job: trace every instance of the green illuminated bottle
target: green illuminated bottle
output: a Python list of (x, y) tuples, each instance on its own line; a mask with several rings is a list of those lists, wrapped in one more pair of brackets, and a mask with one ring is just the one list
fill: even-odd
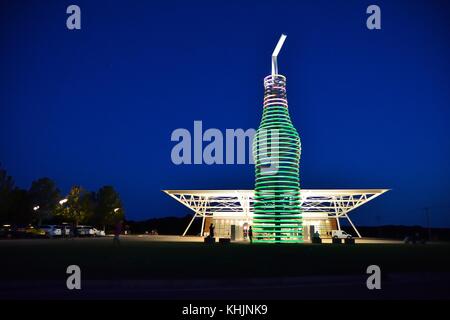
[[(256, 173), (253, 224), (253, 236), (254, 242), (290, 243), (303, 241), (302, 228), (299, 171), (299, 164), (301, 152), (301, 145), (299, 136), (291, 121), (289, 113), (286, 92), (286, 78), (282, 75), (276, 73), (273, 68), (272, 74), (264, 79), (264, 109), (261, 123), (256, 133), (253, 144), (253, 152), (255, 163), (255, 172)], [(277, 71), (276, 60), (275, 61), (275, 71)]]

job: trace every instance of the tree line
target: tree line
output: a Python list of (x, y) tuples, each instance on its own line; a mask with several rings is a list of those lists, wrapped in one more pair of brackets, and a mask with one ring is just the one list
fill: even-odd
[(86, 224), (101, 227), (111, 227), (119, 221), (124, 219), (124, 209), (119, 195), (113, 187), (107, 185), (102, 187), (97, 191), (91, 192), (80, 186), (73, 186), (66, 197), (62, 195), (55, 182), (51, 179), (46, 177), (38, 179), (33, 182), (28, 190), (22, 189), (16, 186), (12, 177), (0, 166), (0, 224), (22, 225), (29, 224), (39, 225), (43, 223), (61, 223), (65, 222), (75, 224)]

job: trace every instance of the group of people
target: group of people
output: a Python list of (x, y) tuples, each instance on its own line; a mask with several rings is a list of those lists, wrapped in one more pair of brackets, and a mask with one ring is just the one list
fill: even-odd
[[(252, 244), (253, 233), (252, 226), (249, 226), (248, 230), (245, 230), (244, 228), (244, 239), (247, 235), (249, 239)], [(215, 236), (215, 232), (214, 234), (215, 227), (213, 223), (211, 223), (209, 227), (209, 236), (210, 238), (214, 238)]]

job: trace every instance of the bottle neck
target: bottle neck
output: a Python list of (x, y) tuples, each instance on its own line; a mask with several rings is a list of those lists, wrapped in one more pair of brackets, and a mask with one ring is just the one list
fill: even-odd
[(286, 77), (282, 75), (270, 75), (264, 78), (264, 108), (272, 106), (282, 106), (286, 108), (288, 107), (286, 89)]

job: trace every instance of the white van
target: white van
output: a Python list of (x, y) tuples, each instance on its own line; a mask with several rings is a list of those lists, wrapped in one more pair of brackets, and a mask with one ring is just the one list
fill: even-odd
[(351, 239), (352, 237), (353, 236), (349, 234), (342, 230), (332, 230), (332, 238), (337, 239)]

